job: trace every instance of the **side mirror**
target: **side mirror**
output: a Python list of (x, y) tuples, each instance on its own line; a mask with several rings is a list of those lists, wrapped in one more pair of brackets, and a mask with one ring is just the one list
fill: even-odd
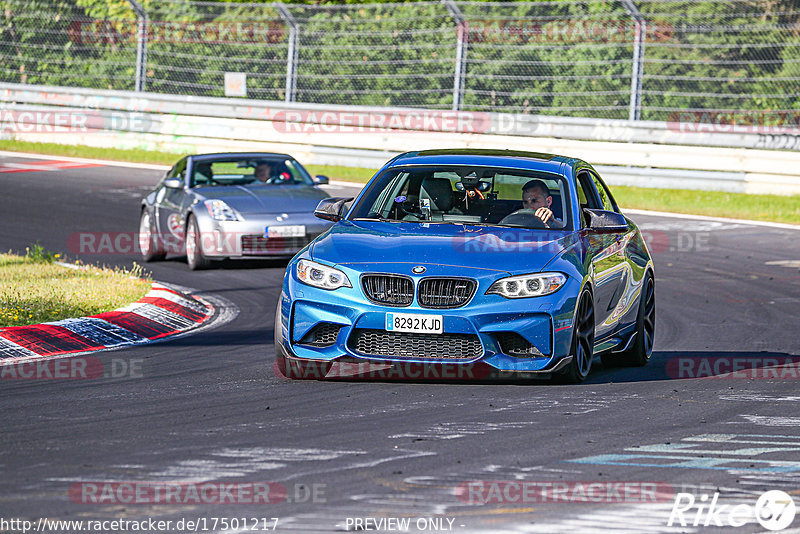
[(180, 179), (176, 178), (167, 178), (163, 183), (166, 188), (173, 189), (182, 189), (183, 187), (183, 183)]
[(348, 198), (327, 198), (320, 201), (314, 211), (314, 215), (318, 218), (335, 222), (340, 220), (344, 217), (343, 209), (346, 203), (352, 201), (353, 197)]
[(329, 183), (329, 179), (327, 176), (321, 175), (317, 175), (315, 176), (314, 177), (314, 181), (315, 185), (324, 185)]
[(628, 230), (628, 225), (627, 221), (623, 215), (616, 212), (584, 208), (583, 213), (588, 229), (601, 233), (605, 233), (624, 232)]

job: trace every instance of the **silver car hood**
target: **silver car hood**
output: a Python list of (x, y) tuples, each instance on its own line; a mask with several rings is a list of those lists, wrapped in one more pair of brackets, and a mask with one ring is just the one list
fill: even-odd
[(322, 190), (312, 186), (302, 185), (255, 185), (239, 186), (229, 185), (227, 186), (212, 186), (195, 189), (194, 193), (200, 202), (211, 199), (223, 200), (227, 205), (242, 214), (253, 213), (312, 213), (320, 200), (331, 196)]

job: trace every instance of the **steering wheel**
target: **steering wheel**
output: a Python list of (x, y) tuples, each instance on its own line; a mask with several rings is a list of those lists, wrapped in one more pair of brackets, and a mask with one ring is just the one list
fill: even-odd
[(269, 184), (291, 184), (295, 183), (291, 175), (287, 172), (282, 172), (277, 175), (270, 178), (267, 182)]
[(425, 217), (419, 209), (419, 205), (418, 201), (414, 200), (408, 200), (398, 204), (399, 208), (404, 214), (409, 215), (415, 217), (420, 220), (426, 219)]
[(503, 218), (498, 224), (503, 225), (515, 226), (538, 229), (547, 229), (551, 227), (539, 218), (533, 209), (521, 209), (510, 214)]

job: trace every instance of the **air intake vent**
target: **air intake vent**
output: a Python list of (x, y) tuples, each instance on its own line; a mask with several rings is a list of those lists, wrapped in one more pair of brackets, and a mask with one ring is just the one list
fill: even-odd
[(299, 343), (301, 344), (319, 347), (325, 347), (332, 346), (335, 342), (342, 325), (330, 323), (320, 323), (305, 335)]
[(392, 332), (369, 329), (355, 329), (348, 341), (349, 348), (355, 352), (365, 356), (399, 359), (428, 359), (443, 360), (473, 359), (483, 355), (483, 348), (477, 335), (471, 334), (427, 334)]
[(369, 300), (376, 303), (391, 306), (409, 306), (413, 300), (413, 281), (409, 278), (397, 275), (377, 274), (367, 274), (362, 276), (361, 281), (364, 292)]
[(538, 357), (543, 356), (542, 352), (520, 335), (514, 332), (500, 332), (494, 335), (500, 345), (502, 353), (512, 356), (527, 357)]
[(455, 308), (465, 305), (472, 297), (476, 289), (476, 281), (464, 278), (426, 278), (419, 282), (418, 295), (418, 301), (421, 307), (442, 309), (445, 308)]

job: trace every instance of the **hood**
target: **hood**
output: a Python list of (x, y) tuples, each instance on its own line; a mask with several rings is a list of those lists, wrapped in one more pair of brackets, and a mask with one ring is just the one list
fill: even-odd
[(340, 265), (394, 263), (432, 264), (483, 269), (518, 274), (541, 271), (550, 260), (564, 250), (575, 238), (572, 232), (440, 224), (397, 223), (373, 221), (341, 221), (313, 243), (311, 250), (312, 259)]
[(194, 191), (200, 201), (211, 199), (223, 200), (226, 204), (241, 214), (258, 213), (313, 213), (320, 200), (330, 197), (330, 195), (315, 187), (303, 185), (250, 185), (246, 186), (233, 186), (205, 187)]

